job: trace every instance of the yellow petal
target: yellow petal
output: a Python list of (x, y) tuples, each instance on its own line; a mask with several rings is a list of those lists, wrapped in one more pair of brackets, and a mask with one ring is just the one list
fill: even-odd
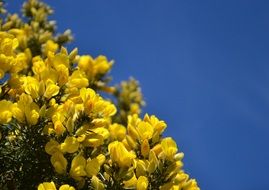
[(51, 162), (55, 169), (57, 173), (62, 174), (64, 174), (66, 171), (67, 164), (67, 160), (65, 158), (62, 153), (58, 152), (57, 152), (53, 154), (51, 158)]
[(172, 160), (174, 159), (174, 156), (177, 152), (178, 151), (176, 142), (170, 137), (166, 138), (165, 138), (161, 141), (161, 145), (164, 153), (167, 159)]
[(86, 159), (81, 155), (77, 155), (77, 156), (73, 158), (71, 165), (70, 173), (71, 177), (73, 177), (75, 179), (79, 180), (81, 176), (86, 176), (86, 170), (85, 172), (86, 163)]
[(58, 151), (59, 151), (59, 143), (56, 141), (52, 139), (50, 139), (50, 141), (45, 145), (45, 149), (46, 153), (50, 154), (51, 155), (52, 155)]
[(75, 190), (75, 188), (66, 184), (64, 185), (63, 185), (58, 189), (61, 190)]
[(99, 160), (95, 158), (93, 159), (88, 159), (87, 162), (86, 168), (87, 176), (90, 177), (97, 175), (100, 169), (100, 165), (98, 161)]
[(73, 153), (77, 151), (79, 147), (79, 143), (75, 137), (66, 137), (65, 141), (62, 143), (61, 144), (61, 150), (64, 154), (66, 152), (70, 153)]
[(38, 190), (56, 190), (56, 188), (54, 182), (45, 182), (40, 184), (39, 183)]
[(148, 186), (148, 181), (147, 177), (143, 176), (140, 176), (137, 181), (137, 190), (146, 190)]

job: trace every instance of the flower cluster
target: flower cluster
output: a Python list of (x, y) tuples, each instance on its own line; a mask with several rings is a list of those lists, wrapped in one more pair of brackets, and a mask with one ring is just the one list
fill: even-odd
[[(72, 39), (69, 31), (57, 36), (55, 34), (55, 23), (47, 19), (48, 15), (52, 13), (51, 7), (37, 0), (29, 0), (23, 5), (24, 20), (15, 14), (6, 14), (1, 2), (0, 6), (5, 19), (1, 18), (0, 45), (0, 166), (0, 189), (9, 189), (68, 190), (81, 189), (131, 189), (144, 190), (148, 189), (175, 190), (199, 190), (198, 184), (183, 171), (183, 153), (179, 151), (176, 143), (171, 137), (163, 137), (163, 133), (166, 128), (166, 123), (154, 116), (145, 115), (143, 119), (139, 117), (144, 101), (138, 83), (133, 79), (123, 83), (119, 86), (109, 86), (109, 72), (114, 63), (102, 55), (94, 58), (89, 55), (78, 55), (78, 48), (70, 52), (62, 45)], [(110, 99), (105, 98), (100, 95), (105, 93)]]

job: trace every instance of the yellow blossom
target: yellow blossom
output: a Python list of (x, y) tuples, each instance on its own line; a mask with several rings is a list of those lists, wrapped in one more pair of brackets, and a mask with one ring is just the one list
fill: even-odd
[(100, 169), (100, 165), (97, 158), (93, 158), (95, 159), (88, 159), (87, 162), (86, 168), (87, 176), (89, 177), (96, 176), (98, 173)]
[(83, 145), (87, 147), (89, 146), (90, 147), (97, 147), (103, 144), (104, 142), (104, 137), (101, 135), (97, 133), (92, 133), (85, 135), (85, 137), (83, 141)]
[(104, 163), (106, 159), (105, 155), (101, 154), (99, 154), (96, 158), (98, 161), (99, 165), (105, 164)]
[[(27, 122), (27, 123), (31, 125), (35, 125), (38, 121), (39, 115), (39, 108), (37, 104), (33, 102), (33, 100), (31, 96), (26, 94), (21, 94), (18, 102), (14, 104), (14, 106), (12, 110), (14, 117), (23, 123), (23, 122)], [(26, 121), (25, 120), (26, 118)]]
[(108, 62), (107, 58), (104, 56), (101, 55), (99, 56), (95, 59), (95, 71), (96, 73), (94, 74), (104, 74), (108, 72), (111, 67), (113, 63), (113, 61)]
[(71, 177), (79, 181), (79, 180), (83, 179), (81, 177), (88, 175), (87, 174), (85, 170), (86, 164), (86, 160), (82, 155), (78, 155), (74, 157), (71, 163), (71, 167), (70, 172)]
[(76, 189), (72, 186), (65, 184), (66, 185), (61, 185), (59, 189), (60, 190), (74, 190)]
[(54, 129), (57, 135), (60, 135), (64, 133), (66, 129), (60, 120), (58, 120), (54, 122)]
[(147, 170), (147, 166), (145, 161), (141, 160), (136, 160), (136, 176), (138, 177), (146, 175)]
[(3, 54), (8, 55), (6, 56), (11, 56), (13, 54), (13, 50), (15, 50), (18, 46), (19, 44), (17, 39), (12, 35), (5, 32), (0, 32), (0, 53)]
[(135, 175), (134, 174), (132, 178), (128, 180), (123, 182), (124, 183), (124, 187), (128, 189), (128, 188), (132, 188), (136, 187), (137, 181), (137, 179)]
[(91, 56), (85, 55), (87, 56), (82, 56), (80, 57), (78, 65), (79, 69), (85, 72), (89, 80), (93, 80), (96, 75), (100, 74), (104, 74), (108, 72), (112, 65), (112, 62), (108, 62), (107, 58), (104, 56), (99, 56), (94, 60)]
[(116, 109), (115, 105), (111, 103), (108, 101), (102, 100), (101, 98), (96, 102), (95, 102), (92, 112), (98, 117), (108, 117), (112, 116), (116, 113)]
[(166, 128), (167, 126), (165, 122), (161, 120), (161, 121), (155, 116), (154, 115), (150, 116), (147, 113), (144, 118), (144, 122), (145, 121), (149, 123), (153, 126), (154, 130), (158, 132), (158, 134), (164, 133), (163, 132)]
[(135, 154), (132, 153), (127, 150), (122, 142), (116, 141), (114, 141), (108, 145), (108, 150), (111, 158), (113, 162), (115, 162), (121, 167), (129, 167), (131, 164), (134, 158), (136, 157)]
[(137, 181), (137, 187), (136, 185), (137, 189), (138, 190), (147, 190), (148, 185), (148, 181), (147, 177), (143, 176), (140, 176)]
[(150, 139), (151, 139), (153, 135), (154, 129), (149, 123), (143, 121), (139, 123), (137, 129), (138, 132), (140, 136), (141, 140)]
[(44, 95), (44, 97), (48, 98), (48, 99), (52, 97), (53, 96), (57, 95), (59, 93), (59, 89), (60, 89), (58, 85), (57, 87), (56, 83), (55, 85), (53, 81), (49, 80), (46, 82), (46, 89)]
[(153, 173), (157, 168), (159, 166), (159, 162), (156, 156), (154, 151), (151, 150), (149, 154), (149, 164), (147, 169), (149, 173)]
[(70, 65), (68, 56), (66, 53), (61, 52), (61, 53), (56, 54), (55, 56), (51, 57), (51, 60), (50, 60), (52, 63), (53, 67), (57, 70), (58, 70), (58, 67), (63, 65), (68, 68), (69, 68)]
[(45, 64), (43, 60), (39, 57), (35, 57), (35, 59), (33, 59), (33, 64), (32, 69), (35, 74), (38, 75), (45, 71), (47, 69)]
[(21, 78), (24, 84), (23, 85), (24, 89), (27, 94), (32, 95), (30, 96), (34, 99), (38, 97), (39, 95), (39, 81), (36, 79), (30, 76), (26, 77), (23, 77)]
[(27, 55), (24, 53), (18, 53), (11, 63), (10, 73), (17, 73), (22, 70), (26, 68), (27, 64)]
[(2, 124), (10, 122), (12, 118), (12, 110), (13, 106), (12, 102), (5, 100), (1, 100), (0, 103), (0, 123)]
[(172, 160), (173, 160), (174, 156), (178, 150), (177, 147), (176, 143), (175, 142), (171, 137), (166, 137), (168, 138), (164, 138), (161, 142), (161, 145), (164, 153), (167, 159)]
[(109, 138), (110, 135), (108, 130), (106, 128), (102, 127), (100, 127), (90, 130), (94, 133), (98, 134), (102, 136), (104, 140), (108, 138)]
[(61, 146), (61, 150), (64, 154), (65, 152), (72, 153), (73, 153), (77, 151), (79, 147), (79, 143), (75, 137), (67, 137), (63, 143), (61, 143), (60, 148)]
[(88, 80), (83, 72), (82, 72), (78, 70), (77, 70), (73, 72), (69, 79), (68, 83), (68, 87), (73, 88), (80, 88), (87, 87), (89, 84)]
[(38, 190), (57, 190), (55, 185), (54, 182), (45, 182), (40, 184), (39, 183)]
[(200, 188), (199, 188), (195, 179), (192, 179), (188, 181), (183, 184), (182, 189), (185, 190), (200, 190)]
[(143, 140), (143, 141), (141, 145), (141, 154), (142, 154), (144, 158), (148, 157), (149, 151), (150, 151), (150, 147), (149, 143), (147, 139)]
[(48, 54), (49, 51), (53, 52), (53, 53), (57, 51), (58, 47), (58, 44), (52, 41), (53, 40), (48, 40), (45, 45), (45, 51), (44, 49), (45, 52), (43, 53)]
[(52, 155), (51, 160), (51, 162), (55, 169), (57, 173), (62, 174), (64, 174), (66, 172), (67, 162), (66, 158), (65, 158), (61, 152), (56, 152)]
[(58, 74), (58, 82), (59, 86), (63, 86), (64, 85), (68, 82), (69, 72), (68, 67), (64, 66), (66, 65), (61, 64), (57, 66), (56, 69), (56, 70)]
[(48, 154), (52, 155), (57, 152), (59, 151), (59, 143), (56, 141), (52, 139), (50, 139), (50, 140), (45, 146), (45, 150)]
[(93, 176), (91, 180), (91, 183), (94, 188), (94, 189), (99, 190), (104, 190), (105, 188), (103, 183), (95, 176)]
[(114, 140), (122, 141), (125, 137), (126, 133), (126, 128), (122, 125), (116, 123), (109, 126), (110, 137)]

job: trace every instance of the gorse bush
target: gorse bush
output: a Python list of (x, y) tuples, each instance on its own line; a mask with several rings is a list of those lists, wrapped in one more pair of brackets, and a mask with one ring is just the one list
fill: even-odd
[[(111, 78), (108, 74), (111, 69), (113, 62), (102, 56), (94, 58), (89, 55), (78, 55), (78, 49), (69, 52), (63, 45), (72, 40), (72, 36), (69, 30), (57, 35), (55, 22), (48, 19), (49, 15), (53, 13), (52, 9), (44, 3), (37, 0), (27, 0), (22, 7), (22, 15), (8, 13), (4, 7), (4, 2), (0, 3), (1, 18), (0, 23), (0, 146), (0, 189), (7, 190), (19, 189), (24, 190), (35, 189), (42, 190), (107, 189), (111, 190), (130, 189), (144, 190), (148, 189), (157, 190), (199, 190), (196, 181), (188, 176), (182, 169), (182, 164), (183, 153), (179, 152), (175, 141), (171, 138), (162, 135), (167, 126), (165, 122), (154, 116), (147, 115), (140, 119), (141, 108), (144, 104), (143, 99), (138, 82), (132, 79), (115, 86), (108, 85)], [(99, 94), (106, 94), (110, 99), (103, 97)]]

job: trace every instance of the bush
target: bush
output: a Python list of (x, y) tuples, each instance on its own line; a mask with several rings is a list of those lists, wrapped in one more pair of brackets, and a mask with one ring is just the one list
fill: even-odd
[[(142, 119), (139, 115), (144, 102), (138, 82), (132, 79), (115, 86), (108, 85), (111, 79), (109, 75), (113, 62), (104, 56), (94, 58), (89, 55), (78, 55), (78, 48), (68, 52), (64, 45), (73, 39), (69, 29), (62, 34), (56, 35), (56, 23), (47, 19), (53, 11), (49, 6), (37, 0), (27, 0), (23, 6), (23, 16), (8, 13), (4, 7), (4, 3), (0, 2), (1, 21), (0, 42), (0, 77), (1, 81), (0, 100), (0, 189), (27, 189), (52, 190), (57, 188), (61, 190), (84, 189), (108, 189), (112, 190), (129, 189), (144, 190), (148, 189), (199, 190), (196, 181), (188, 176), (182, 169), (182, 164), (183, 153), (179, 152), (175, 141), (169, 137), (163, 137), (163, 133), (166, 128), (166, 123), (154, 116), (145, 115)], [(105, 94), (106, 99), (99, 94)]]

